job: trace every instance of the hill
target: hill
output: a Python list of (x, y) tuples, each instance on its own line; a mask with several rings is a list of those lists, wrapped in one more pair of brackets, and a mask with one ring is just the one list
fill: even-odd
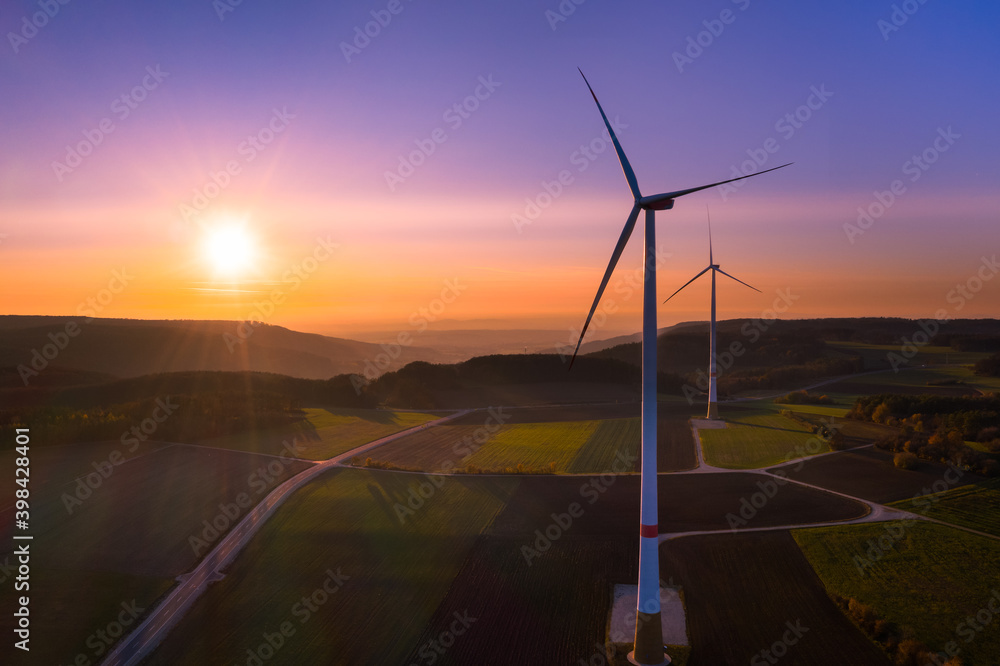
[[(904, 347), (915, 344), (916, 348), (944, 348), (944, 352), (1000, 352), (1000, 319), (954, 320), (943, 323), (895, 318), (832, 318), (799, 320), (761, 320), (737, 319), (717, 322), (719, 391), (725, 394), (746, 390), (784, 388), (819, 378), (892, 367), (891, 352), (902, 356)], [(709, 351), (709, 326), (707, 322), (681, 324), (666, 330), (658, 338), (658, 372), (685, 376), (689, 383), (696, 384), (707, 371)], [(619, 360), (638, 366), (641, 358), (641, 342), (628, 342), (593, 353), (589, 356)]]
[(231, 321), (141, 320), (23, 316), (0, 316), (0, 368), (22, 368), (21, 373), (4, 372), (4, 385), (40, 385), (52, 380), (43, 376), (58, 368), (62, 374), (75, 373), (82, 383), (94, 380), (87, 373), (125, 378), (158, 373), (188, 371), (252, 371), (276, 373), (302, 378), (323, 379), (346, 373), (366, 373), (372, 377), (416, 360), (437, 361), (442, 359), (433, 350), (417, 347), (396, 347), (389, 350), (381, 345), (294, 331), (279, 326), (260, 324), (256, 327)]

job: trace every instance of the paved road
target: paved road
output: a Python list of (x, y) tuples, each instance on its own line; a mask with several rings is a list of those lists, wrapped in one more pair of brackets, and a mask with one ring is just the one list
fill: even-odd
[(156, 608), (152, 610), (142, 623), (120, 641), (102, 662), (105, 666), (136, 665), (151, 652), (183, 616), (211, 581), (221, 578), (221, 570), (226, 567), (259, 530), (279, 506), (295, 491), (319, 475), (355, 456), (381, 445), (432, 425), (438, 425), (466, 414), (474, 410), (463, 410), (447, 417), (396, 433), (353, 449), (333, 458), (316, 464), (278, 486), (247, 514), (233, 530), (223, 538), (192, 572), (179, 577), (179, 583)]

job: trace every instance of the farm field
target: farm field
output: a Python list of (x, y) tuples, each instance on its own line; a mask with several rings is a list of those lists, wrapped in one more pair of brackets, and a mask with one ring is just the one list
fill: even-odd
[[(31, 579), (33, 597), (44, 600), (45, 612), (35, 616), (32, 625), (39, 636), (60, 636), (60, 640), (32, 642), (32, 655), (45, 663), (69, 663), (81, 652), (94, 659), (97, 648), (86, 644), (89, 636), (114, 621), (124, 602), (147, 608), (175, 583), (175, 577), (191, 569), (209, 547), (196, 554), (188, 538), (202, 536), (205, 521), (214, 521), (220, 514), (219, 504), (233, 503), (242, 492), (254, 503), (284, 479), (309, 466), (298, 461), (272, 470), (267, 479), (252, 476), (276, 458), (178, 445), (142, 447), (104, 477), (97, 476), (93, 463), (100, 467), (121, 445), (103, 444), (38, 449), (33, 455), (31, 541), (33, 570), (46, 573)], [(0, 592), (0, 604), (14, 605), (14, 586), (4, 585)], [(79, 478), (91, 481), (90, 495), (78, 490)], [(0, 556), (5, 565), (13, 560), (10, 545)], [(0, 629), (10, 631), (11, 617), (4, 613)], [(2, 651), (14, 648), (8, 642), (0, 651), (0, 662), (8, 663)], [(13, 525), (8, 519), (4, 521), (5, 533)], [(226, 521), (221, 533), (237, 521)]]
[[(699, 430), (706, 462), (711, 465), (733, 469), (753, 469), (775, 464), (807, 454), (806, 443), (814, 436), (807, 426), (772, 411), (722, 405), (719, 414), (726, 422), (727, 427), (723, 429), (703, 429)], [(814, 454), (831, 450), (824, 442), (807, 452)]]
[(1000, 537), (1000, 479), (991, 479), (969, 485), (965, 485), (921, 498), (921, 501), (905, 500), (894, 502), (892, 506), (953, 524), (988, 533)]
[[(432, 427), (385, 444), (367, 455), (374, 461), (391, 463), (404, 468), (435, 472), (471, 464), (480, 469), (516, 468), (519, 463), (528, 471), (547, 471), (552, 464), (556, 473), (592, 473), (614, 471), (637, 471), (641, 431), (637, 405), (611, 405), (590, 409), (575, 407), (548, 407), (498, 410), (493, 414), (503, 414), (505, 425), (497, 427), (497, 418), (485, 410), (476, 411), (443, 425)], [(689, 407), (660, 404), (658, 430), (659, 435), (658, 460), (660, 471), (676, 471), (693, 468), (696, 461), (690, 429), (687, 423)], [(630, 466), (624, 465), (628, 459), (634, 460)], [(579, 420), (563, 421), (567, 417)]]
[(933, 492), (933, 485), (942, 481), (948, 468), (941, 464), (923, 461), (913, 470), (902, 470), (893, 465), (892, 454), (872, 448), (838, 452), (831, 455), (772, 468), (771, 471), (780, 471), (790, 478), (878, 503), (887, 503), (910, 498), (920, 494)]
[[(809, 522), (844, 520), (864, 516), (868, 508), (852, 500), (793, 484), (780, 484), (780, 480), (763, 474), (734, 472), (729, 474), (659, 476), (659, 528), (661, 533), (703, 530), (730, 530), (729, 514), (737, 516), (753, 495), (769, 490), (772, 496), (764, 507), (751, 514), (744, 509), (748, 527), (762, 527)], [(565, 513), (572, 502), (579, 503), (583, 514), (573, 521), (572, 534), (602, 536), (617, 535), (630, 538), (637, 532), (634, 517), (638, 516), (640, 479), (636, 476), (612, 477), (521, 477), (517, 492), (507, 501), (507, 508), (486, 531), (490, 535), (508, 537), (528, 536), (552, 522), (552, 513)]]
[[(701, 407), (697, 405), (693, 408), (685, 402), (673, 403), (660, 401), (658, 412), (658, 431), (657, 464), (658, 472), (672, 472), (693, 469), (698, 464), (693, 435), (689, 421), (693, 411), (700, 412)], [(640, 462), (636, 460), (636, 471)]]
[[(520, 664), (522, 654), (547, 655), (567, 663), (588, 657), (604, 639), (612, 584), (634, 580), (637, 552), (634, 520), (622, 517), (638, 515), (638, 477), (502, 476), (429, 477), (418, 474), (348, 468), (330, 472), (292, 497), (264, 527), (219, 583), (214, 584), (148, 662), (152, 664), (246, 662), (247, 652), (262, 644), (262, 633), (290, 620), (295, 631), (281, 650), (281, 659), (297, 663), (408, 663), (459, 615), (476, 619), (438, 663)], [(740, 499), (760, 490), (763, 475), (735, 473), (724, 475), (661, 477), (661, 530), (727, 529), (726, 513), (740, 510)], [(866, 508), (852, 501), (792, 485), (782, 488), (753, 521), (754, 527), (790, 521), (844, 519), (862, 515)], [(349, 575), (334, 604), (325, 605), (303, 624), (294, 613), (294, 604), (322, 583), (327, 568)], [(403, 509), (417, 494), (424, 483), (428, 496), (412, 514)], [(562, 515), (558, 536), (535, 543), (554, 523), (553, 514)], [(209, 636), (201, 629), (209, 623), (231, 629)], [(361, 633), (349, 619), (372, 618)], [(519, 631), (493, 631), (514, 622)], [(705, 501), (690, 502), (694, 493)]]
[[(853, 355), (860, 355), (864, 360), (866, 369), (877, 369), (883, 367), (890, 368), (889, 354), (895, 354), (901, 356), (901, 345), (880, 345), (843, 341), (827, 341), (826, 346)], [(960, 352), (945, 346), (927, 345), (918, 348), (917, 352), (912, 358), (908, 359), (908, 366), (913, 367), (928, 364), (971, 364), (987, 355), (979, 352)], [(921, 329), (915, 328), (914, 333)]]
[(638, 568), (637, 539), (578, 537), (571, 531), (556, 541), (537, 556), (524, 557), (523, 548), (533, 549), (534, 536), (508, 537), (480, 536), (441, 603), (410, 652), (399, 664), (426, 664), (420, 654), (426, 654), (431, 642), (450, 626), (457, 614), (475, 617), (477, 622), (434, 664), (500, 666), (543, 663), (574, 664), (603, 653), (597, 648), (604, 643), (614, 584), (633, 582)]
[[(494, 409), (504, 417), (504, 423), (511, 425), (529, 423), (582, 421), (630, 418), (637, 418), (641, 415), (639, 402), (632, 401), (628, 402), (595, 404), (591, 405), (546, 405), (530, 407), (500, 407)], [(490, 410), (478, 410), (452, 420), (448, 424), (478, 426), (483, 424)]]
[[(542, 470), (551, 465), (555, 472), (566, 472), (578, 453), (594, 436), (601, 422), (593, 421), (537, 423), (510, 425), (503, 427), (465, 461), (468, 466), (483, 469), (497, 469), (517, 467), (521, 465), (530, 470)], [(602, 434), (595, 446), (613, 444)], [(634, 446), (633, 441), (622, 441), (621, 446)], [(608, 428), (603, 428), (603, 433), (609, 433)], [(611, 433), (619, 432), (612, 428)], [(591, 454), (590, 458), (598, 459)]]
[(636, 402), (639, 397), (638, 385), (591, 382), (546, 382), (546, 383), (482, 385), (464, 388), (460, 390), (434, 390), (433, 395), (436, 403), (457, 409), (478, 408), (500, 405), (545, 405), (583, 403), (604, 403), (608, 401), (619, 401), (623, 403)]
[(819, 389), (815, 393), (826, 395), (834, 400), (834, 404), (788, 404), (776, 403), (773, 399), (769, 400), (753, 401), (753, 407), (777, 412), (788, 410), (793, 412), (830, 418), (839, 418), (845, 416), (854, 402), (854, 397), (845, 395), (830, 395)]
[[(325, 664), (401, 664), (413, 649), (483, 529), (490, 523), (518, 482), (512, 479), (477, 479), (475, 484), (447, 478), (413, 514), (400, 513), (397, 506), (406, 506), (421, 483), (432, 483), (426, 476), (344, 468), (324, 475), (292, 496), (255, 537), (219, 583), (213, 584), (149, 660), (150, 664), (204, 663), (247, 663), (249, 653), (264, 643), (263, 632), (274, 632), (286, 621), (293, 631), (280, 649), (280, 663)], [(330, 572), (339, 577), (325, 603), (310, 611), (300, 603), (330, 580)], [(225, 632), (204, 632), (204, 626), (227, 627)]]
[(974, 374), (968, 366), (939, 366), (935, 367), (912, 367), (901, 369), (897, 372), (889, 371), (849, 378), (817, 389), (828, 393), (831, 397), (869, 395), (883, 393), (952, 395), (971, 395), (981, 391), (997, 390), (1000, 385), (996, 378), (981, 377)]
[[(986, 631), (976, 632), (963, 622), (986, 606), (997, 587), (995, 572), (1000, 570), (1000, 542), (945, 526), (918, 521), (914, 523), (867, 524), (794, 531), (794, 537), (828, 591), (872, 606), (882, 618), (913, 630), (917, 638), (937, 652), (955, 640), (965, 666), (993, 666), (1000, 651), (1000, 633), (988, 627)], [(872, 540), (892, 540), (892, 546), (879, 550), (877, 559), (868, 560)], [(887, 537), (892, 526), (902, 532), (899, 538)]]
[(820, 581), (787, 531), (757, 533), (694, 536), (669, 540), (660, 546), (661, 579), (681, 586), (684, 594), (691, 649), (688, 666), (769, 663), (759, 653), (783, 637), (791, 625), (799, 627), (801, 636), (789, 648), (781, 663), (839, 666), (847, 664), (888, 666), (889, 660), (841, 612), (827, 595)]
[(285, 450), (286, 444), (294, 442), (298, 448), (294, 456), (307, 460), (325, 460), (366, 443), (439, 418), (437, 415), (421, 412), (339, 408), (306, 408), (304, 419), (288, 426), (200, 440), (195, 443), (207, 446), (276, 455), (291, 455)]

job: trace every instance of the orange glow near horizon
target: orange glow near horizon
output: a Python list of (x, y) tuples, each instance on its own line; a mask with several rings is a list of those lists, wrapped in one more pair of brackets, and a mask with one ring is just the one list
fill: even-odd
[[(300, 204), (234, 208), (228, 213), (186, 225), (170, 215), (138, 208), (62, 210), (54, 208), (18, 213), (18, 232), (4, 239), (0, 278), (19, 287), (6, 293), (6, 313), (77, 315), (90, 310), (98, 316), (152, 319), (258, 319), (295, 329), (327, 333), (408, 328), (414, 319), (446, 320), (453, 329), (478, 320), (499, 320), (490, 327), (573, 329), (582, 324), (629, 203), (618, 199), (559, 203), (519, 234), (509, 219), (518, 202), (501, 199), (486, 202), (456, 201), (401, 206), (388, 203)], [(869, 316), (929, 317), (942, 308), (953, 309), (948, 293), (978, 272), (985, 252), (969, 252), (968, 247), (989, 248), (990, 231), (984, 224), (983, 239), (961, 239), (962, 252), (948, 252), (939, 228), (926, 220), (947, 214), (971, 216), (991, 203), (965, 198), (951, 202), (908, 201), (851, 245), (842, 228), (855, 197), (832, 203), (813, 199), (766, 201), (743, 197), (737, 202), (712, 204), (716, 260), (728, 271), (765, 292), (759, 295), (720, 277), (719, 318), (760, 317), (781, 293), (792, 293), (795, 303), (782, 316), (789, 318)], [(661, 299), (707, 265), (707, 234), (701, 206), (692, 206), (658, 216), (658, 239), (667, 254), (658, 273)], [(604, 324), (593, 327), (587, 338), (638, 329), (641, 285), (641, 225), (624, 255), (603, 299)], [(707, 317), (707, 276), (660, 309), (660, 326)], [(1000, 282), (979, 290), (953, 316), (994, 316), (1000, 309)], [(106, 303), (86, 305), (122, 271), (128, 283)]]

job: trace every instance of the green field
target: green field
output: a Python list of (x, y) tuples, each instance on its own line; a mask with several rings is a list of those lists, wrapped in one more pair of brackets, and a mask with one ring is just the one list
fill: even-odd
[(477, 468), (490, 470), (522, 467), (527, 470), (551, 470), (557, 473), (592, 473), (616, 470), (620, 472), (631, 471), (640, 447), (641, 424), (639, 418), (627, 418), (585, 421), (528, 423), (505, 426), (463, 463)]
[(579, 421), (575, 422), (532, 423), (509, 425), (504, 427), (464, 462), (468, 465), (484, 469), (515, 467), (520, 464), (529, 469), (542, 469), (554, 464), (556, 472), (566, 471), (577, 456), (578, 452), (589, 442), (602, 423), (598, 421)]
[[(263, 632), (274, 632), (282, 622), (290, 622), (294, 630), (276, 655), (275, 662), (310, 664), (349, 663), (402, 664), (431, 618), (481, 531), (488, 526), (518, 483), (512, 479), (477, 479), (474, 487), (457, 479), (444, 479), (412, 513), (400, 512), (423, 484), (432, 484), (429, 476), (343, 468), (317, 479), (290, 498), (245, 548), (223, 580), (211, 586), (147, 663), (154, 664), (199, 663), (247, 663), (247, 651), (263, 643)], [(297, 604), (325, 583), (328, 569), (350, 578), (306, 619)], [(371, 641), (370, 635), (391, 636), (392, 640)], [(225, 627), (225, 631), (205, 632), (207, 626)]]
[(301, 448), (297, 453), (297, 457), (308, 460), (325, 460), (372, 441), (436, 419), (441, 416), (420, 412), (340, 408), (306, 408), (304, 419), (284, 427), (207, 439), (198, 441), (200, 445), (277, 455), (281, 453), (285, 442), (290, 442), (294, 439)]
[[(720, 416), (725, 419), (727, 427), (723, 429), (703, 429), (699, 431), (706, 462), (711, 465), (734, 469), (754, 469), (778, 464), (792, 458), (830, 451), (826, 444), (815, 438), (809, 428), (804, 425), (770, 410), (738, 408), (723, 406), (720, 410)], [(806, 448), (811, 439), (813, 444), (812, 448)]]
[[(826, 341), (827, 347), (853, 355), (859, 355), (863, 358), (866, 369), (875, 369), (888, 366), (888, 354), (893, 353), (902, 356), (901, 345), (879, 345), (863, 343), (840, 341)], [(916, 354), (909, 361), (909, 365), (914, 366), (926, 364), (971, 364), (988, 355), (980, 352), (959, 352), (949, 347), (928, 345), (919, 348)]]
[(616, 470), (620, 472), (631, 471), (632, 465), (625, 466), (625, 461), (638, 458), (641, 445), (641, 418), (617, 419), (600, 421), (598, 426), (588, 439), (578, 450), (567, 471), (573, 473), (602, 472)]
[(921, 497), (919, 501), (911, 499), (895, 502), (889, 505), (946, 522), (995, 535), (1000, 537), (1000, 479), (992, 479), (977, 484), (965, 485), (940, 493)]
[(799, 413), (839, 418), (845, 416), (854, 402), (853, 397), (844, 396), (839, 399), (834, 396), (829, 396), (835, 399), (835, 403), (826, 405), (808, 404), (786, 404), (776, 403), (772, 400), (754, 402), (754, 406), (767, 409), (773, 409), (774, 411), (787, 410)]
[[(995, 664), (996, 655), (1000, 654), (1000, 634), (993, 625), (980, 632), (972, 632), (968, 642), (969, 630), (962, 622), (985, 607), (998, 585), (996, 573), (1000, 568), (1000, 542), (938, 524), (895, 522), (800, 530), (794, 530), (792, 534), (829, 592), (858, 600), (873, 607), (880, 617), (913, 630), (917, 638), (937, 652), (951, 641), (957, 642), (964, 666), (985, 666)], [(855, 558), (869, 558), (869, 548), (881, 538), (892, 544), (886, 549), (871, 552), (871, 565), (859, 570)], [(902, 537), (895, 540), (886, 538), (887, 529), (902, 528)]]
[[(969, 366), (938, 366), (936, 367), (910, 367), (902, 368), (897, 372), (890, 370), (848, 378), (843, 381), (859, 386), (872, 386), (876, 388), (891, 386), (924, 387), (942, 386), (965, 386), (986, 391), (1000, 389), (1000, 378), (976, 376)], [(830, 388), (835, 391), (837, 384), (831, 384)], [(820, 387), (817, 391), (822, 391), (824, 387)]]

